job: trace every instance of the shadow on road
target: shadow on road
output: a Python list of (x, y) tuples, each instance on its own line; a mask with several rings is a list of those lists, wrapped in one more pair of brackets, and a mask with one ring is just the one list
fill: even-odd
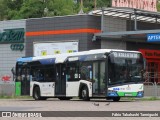
[(46, 100), (41, 100), (27, 99), (18, 99), (21, 101), (36, 101), (34, 102), (39, 101), (44, 101), (42, 102), (52, 101), (60, 101), (60, 102), (64, 101), (71, 102), (76, 101), (89, 102), (110, 102), (114, 103), (123, 102), (135, 102), (137, 101), (129, 100), (121, 100), (117, 102), (111, 100), (101, 99), (92, 99), (89, 101), (84, 101), (80, 99), (76, 99), (66, 100), (60, 100), (57, 98), (49, 98)]

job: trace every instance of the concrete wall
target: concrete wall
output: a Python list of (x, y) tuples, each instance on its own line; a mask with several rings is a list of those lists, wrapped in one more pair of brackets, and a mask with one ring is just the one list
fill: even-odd
[(119, 19), (111, 17), (105, 16), (104, 19), (104, 32), (115, 32), (122, 31), (126, 31), (127, 27), (127, 25), (126, 20), (122, 19)]
[[(16, 62), (17, 58), (25, 56), (25, 49), (22, 51), (12, 51), (10, 47), (11, 43), (0, 43), (0, 94), (12, 94), (14, 93), (14, 89), (13, 87), (14, 83), (13, 78), (11, 71), (12, 67), (14, 67)], [(25, 20), (11, 20), (9, 21), (0, 21), (0, 33), (2, 33), (4, 29), (8, 29), (23, 28), (25, 29), (26, 25), (26, 24)], [(10, 81), (6, 82), (3, 81), (2, 78), (3, 77), (5, 76), (10, 76)]]
[[(104, 19), (104, 32), (115, 32), (122, 31), (126, 31), (127, 27), (127, 25), (126, 20), (122, 19), (119, 19), (111, 17), (105, 16)], [(126, 42), (122, 40), (115, 40), (108, 38), (102, 38), (101, 41), (101, 48), (104, 49), (126, 49)]]
[(110, 40), (108, 39), (106, 40), (101, 40), (101, 48), (104, 49), (124, 49), (125, 51), (126, 47), (126, 42), (124, 41), (112, 40), (111, 38)]

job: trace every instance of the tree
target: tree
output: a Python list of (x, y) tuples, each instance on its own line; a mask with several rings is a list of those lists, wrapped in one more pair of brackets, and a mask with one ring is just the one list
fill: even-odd
[(35, 18), (42, 17), (44, 14), (44, 10), (45, 6), (43, 2), (44, 1), (36, 0), (25, 0), (22, 5), (20, 10), (16, 16), (12, 18), (18, 19), (23, 18), (23, 19), (26, 18), (24, 19), (31, 18)]
[[(9, 19), (19, 19), (36, 18), (50, 16), (56, 16), (71, 15), (76, 14), (80, 11), (81, 7), (80, 2), (82, 0), (77, 0), (77, 3), (76, 0), (0, 0), (0, 20)], [(86, 14), (87, 13), (95, 8), (95, 4), (94, 4), (96, 1), (96, 7), (98, 8), (105, 7), (109, 6), (111, 0), (83, 0), (83, 10)]]
[(6, 8), (7, 10), (7, 6), (2, 5), (4, 4), (2, 0), (0, 0), (0, 20), (4, 20), (7, 16), (5, 16), (7, 13)]
[(160, 0), (158, 0), (157, 3), (157, 11), (160, 11)]
[(75, 4), (73, 0), (50, 0), (50, 2), (49, 0), (47, 4), (48, 10), (48, 16), (57, 16), (68, 15), (75, 14), (76, 10), (75, 11), (76, 7), (75, 9)]
[(0, 19), (12, 19), (14, 15), (15, 17), (17, 13), (21, 8), (22, 3), (23, 5), (23, 0), (1, 0), (0, 4), (0, 8), (2, 11), (1, 15), (2, 14), (1, 16), (4, 16)]
[[(111, 6), (111, 0), (81, 0), (84, 2), (83, 3), (83, 9), (85, 13), (87, 13), (92, 10), (94, 9), (98, 9), (99, 8)], [(78, 0), (76, 1), (79, 3), (82, 1), (80, 0)]]

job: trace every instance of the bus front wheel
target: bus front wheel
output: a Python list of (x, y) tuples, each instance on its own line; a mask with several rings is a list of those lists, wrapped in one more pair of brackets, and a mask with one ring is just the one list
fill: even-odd
[(120, 99), (120, 97), (114, 97), (113, 100), (114, 102), (118, 102)]
[(48, 98), (44, 97), (41, 97), (40, 92), (40, 88), (39, 87), (35, 87), (33, 91), (33, 98), (36, 100), (46, 100)]
[(89, 101), (90, 100), (89, 95), (88, 89), (85, 85), (81, 90), (81, 98), (85, 101)]

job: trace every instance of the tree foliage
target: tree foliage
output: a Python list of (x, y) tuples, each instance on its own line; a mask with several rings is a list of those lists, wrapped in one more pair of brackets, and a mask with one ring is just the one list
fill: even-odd
[[(34, 18), (45, 17), (55, 16), (70, 15), (78, 14), (80, 10), (83, 10), (84, 13), (88, 13), (90, 11), (97, 8), (108, 7), (111, 5), (111, 0), (0, 0), (0, 20), (20, 19)], [(160, 10), (160, 2), (159, 1), (157, 8), (159, 12)], [(83, 1), (83, 6), (81, 6), (81, 1)]]
[(157, 3), (157, 11), (160, 11), (160, 0), (158, 0)]
[[(94, 9), (95, 5), (95, 3), (94, 5), (95, 0), (83, 0), (83, 8), (81, 5), (81, 0), (77, 0), (75, 3), (76, 0), (0, 0), (0, 20), (2, 20), (9, 19), (7, 20), (14, 19), (20, 19), (35, 18), (53, 16), (72, 15), (77, 14), (82, 8), (85, 13), (86, 13)], [(107, 7), (110, 0), (96, 0), (96, 7), (98, 8), (103, 7)]]

